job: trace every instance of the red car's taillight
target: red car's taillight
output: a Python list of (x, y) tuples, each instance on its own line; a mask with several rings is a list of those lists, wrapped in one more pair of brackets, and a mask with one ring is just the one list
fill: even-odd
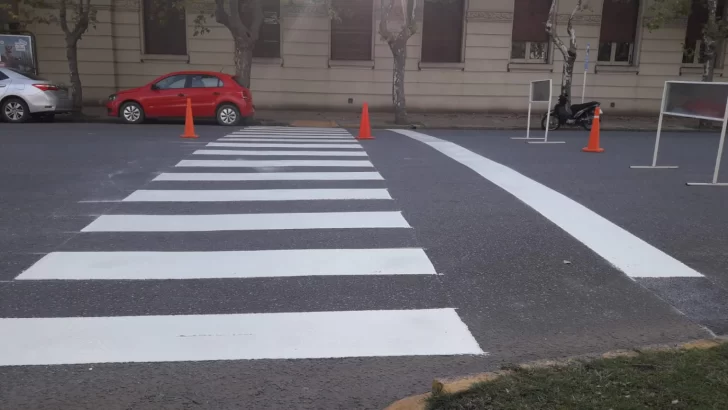
[(56, 86), (51, 84), (33, 84), (33, 86), (42, 91), (56, 91), (60, 89)]

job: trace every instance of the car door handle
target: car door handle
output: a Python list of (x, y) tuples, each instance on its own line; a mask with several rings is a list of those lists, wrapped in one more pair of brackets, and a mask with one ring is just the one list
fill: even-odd
[(213, 92), (214, 97), (215, 96), (219, 96), (221, 94), (218, 92)]
[(185, 97), (185, 94), (181, 93), (176, 96), (180, 97)]
[(0, 84), (0, 88), (3, 88), (7, 86), (4, 84)]

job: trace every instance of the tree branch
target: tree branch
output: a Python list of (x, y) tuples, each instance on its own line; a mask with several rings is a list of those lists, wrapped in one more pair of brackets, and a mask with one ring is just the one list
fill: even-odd
[(583, 11), (585, 0), (577, 0), (577, 3), (571, 13), (567, 23), (567, 33), (569, 36), (570, 41), (569, 46), (569, 52), (575, 55), (577, 46), (576, 43), (576, 35), (575, 31), (573, 27), (573, 20), (577, 12)]
[(60, 6), (59, 15), (59, 23), (62, 30), (66, 35), (70, 35), (70, 31), (68, 26), (67, 15), (67, 0), (60, 0), (60, 3), (59, 8)]
[(263, 17), (263, 12), (262, 5), (260, 0), (252, 0), (253, 4), (252, 3), (253, 12), (251, 25), (250, 32), (250, 38), (253, 42), (257, 40), (259, 35), (260, 27), (262, 26), (264, 15)]
[(393, 43), (396, 39), (389, 29), (387, 25), (393, 5), (393, 0), (380, 0), (380, 10), (381, 14), (379, 26), (379, 33), (382, 38), (389, 43)]
[(224, 6), (224, 0), (216, 0), (215, 3), (216, 6), (215, 11), (215, 18), (217, 22), (221, 24), (230, 29), (230, 22)]
[(568, 48), (555, 31), (554, 27), (554, 23), (556, 20), (556, 6), (557, 0), (552, 0), (552, 2), (545, 28), (549, 36), (552, 40), (555, 46), (561, 51), (562, 55), (566, 58), (568, 54)]

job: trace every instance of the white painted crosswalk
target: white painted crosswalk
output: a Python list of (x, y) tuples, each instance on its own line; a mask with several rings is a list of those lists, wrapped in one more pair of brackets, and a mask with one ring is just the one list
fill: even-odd
[[(145, 188), (129, 193), (112, 212), (99, 215), (79, 232), (80, 236), (102, 235), (106, 239), (91, 250), (50, 252), (15, 278), (24, 283), (41, 284), (45, 281), (122, 281), (131, 285), (145, 281), (184, 283), (191, 281), (268, 281), (273, 292), (283, 278), (329, 280), (353, 276), (364, 282), (405, 276), (418, 281), (438, 274), (423, 248), (418, 247), (410, 225), (396, 206), (381, 174), (375, 170), (364, 149), (347, 130), (324, 128), (249, 127), (216, 140), (158, 175)], [(346, 301), (328, 310), (322, 310), (314, 287), (300, 309), (291, 312), (263, 311), (187, 315), (192, 309), (173, 314), (138, 316), (97, 316), (87, 311), (84, 317), (0, 318), (0, 365), (52, 365), (65, 364), (265, 359), (305, 359), (395, 356), (485, 354), (454, 308), (365, 310), (345, 309)], [(413, 245), (384, 247), (369, 236), (373, 234), (411, 234)], [(138, 248), (128, 239), (161, 234), (182, 239), (171, 243), (149, 242), (165, 250)], [(332, 240), (327, 247), (314, 247), (295, 237), (307, 233)], [(344, 233), (361, 240), (361, 246), (338, 248), (338, 238)], [(245, 237), (245, 232), (266, 236), (253, 247)], [(208, 235), (226, 235), (218, 250)], [(115, 239), (125, 244), (124, 251), (114, 247)], [(265, 206), (254, 212), (240, 206)], [(160, 284), (160, 298), (176, 296), (163, 294), (165, 286)], [(195, 244), (204, 244), (206, 249), (194, 250)], [(185, 249), (174, 249), (174, 244), (185, 244)], [(315, 286), (305, 280), (300, 286)]]

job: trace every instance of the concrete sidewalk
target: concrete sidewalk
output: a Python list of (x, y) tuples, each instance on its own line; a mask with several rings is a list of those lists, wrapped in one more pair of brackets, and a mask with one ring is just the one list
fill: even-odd
[[(394, 117), (392, 113), (380, 112), (370, 112), (371, 127), (376, 129), (393, 128), (472, 129), (526, 129), (527, 114), (454, 113), (409, 113), (411, 126), (396, 125), (393, 121)], [(264, 110), (263, 110), (256, 111), (255, 120), (250, 124), (259, 125), (359, 128), (360, 114), (356, 112), (332, 111)], [(610, 116), (608, 112), (602, 117), (601, 130), (656, 131), (659, 116)], [(694, 131), (698, 129), (699, 120), (665, 117), (662, 129), (673, 131)], [(119, 119), (107, 117), (104, 107), (84, 107), (85, 122), (115, 122)], [(531, 129), (540, 129), (541, 113), (532, 116)], [(563, 129), (582, 129), (567, 127)], [(60, 116), (58, 121), (65, 121)]]

